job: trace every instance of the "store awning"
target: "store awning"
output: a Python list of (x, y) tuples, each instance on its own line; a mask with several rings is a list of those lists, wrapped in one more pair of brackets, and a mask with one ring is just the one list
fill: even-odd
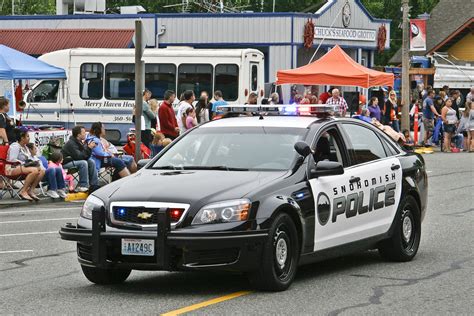
[(332, 50), (316, 61), (312, 63), (295, 69), (285, 70), (281, 70), (277, 72), (277, 84), (327, 85), (344, 86), (356, 86), (366, 88), (377, 86), (393, 86), (394, 82), (394, 75), (390, 73), (379, 72), (365, 67), (359, 64), (348, 55), (337, 45)]
[(134, 29), (4, 29), (0, 31), (0, 43), (30, 55), (38, 56), (50, 52), (64, 49), (75, 48), (127, 48), (131, 47)]
[(64, 69), (50, 65), (33, 57), (3, 45), (0, 45), (0, 80), (29, 79), (63, 79), (67, 77)]

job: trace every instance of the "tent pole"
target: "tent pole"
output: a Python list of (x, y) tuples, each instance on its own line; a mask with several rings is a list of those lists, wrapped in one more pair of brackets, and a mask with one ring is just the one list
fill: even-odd
[(17, 117), (16, 108), (15, 90), (15, 85), (14, 80), (13, 78), (11, 82), (12, 94), (12, 105), (11, 105), (13, 108), (13, 117), (16, 124)]

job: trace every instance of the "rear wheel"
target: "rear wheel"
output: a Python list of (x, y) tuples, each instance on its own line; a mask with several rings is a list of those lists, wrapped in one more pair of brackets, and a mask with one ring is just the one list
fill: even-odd
[(418, 250), (421, 236), (421, 220), (419, 207), (415, 199), (411, 196), (406, 196), (401, 202), (398, 211), (393, 235), (388, 239), (381, 242), (378, 248), (380, 255), (384, 258), (393, 261), (403, 262), (412, 260), (415, 256)]
[(92, 267), (81, 265), (82, 270), (87, 279), (93, 283), (102, 285), (117, 284), (124, 282), (128, 277), (132, 271), (129, 269), (104, 269)]
[(259, 269), (249, 274), (249, 280), (257, 289), (272, 291), (279, 291), (286, 290), (292, 282), (296, 273), (299, 253), (299, 245), (296, 228), (294, 222), (288, 214), (280, 213), (274, 220), (269, 233), (269, 237), (264, 246), (262, 260)]

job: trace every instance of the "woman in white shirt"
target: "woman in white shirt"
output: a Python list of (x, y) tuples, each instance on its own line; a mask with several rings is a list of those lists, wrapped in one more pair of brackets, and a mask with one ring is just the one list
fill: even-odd
[(209, 111), (208, 107), (207, 98), (203, 97), (201, 97), (197, 103), (196, 106), (196, 113), (197, 123), (200, 124), (204, 123), (208, 121), (209, 121)]
[(11, 144), (8, 150), (7, 159), (7, 163), (5, 166), (5, 171), (6, 175), (14, 179), (21, 175), (25, 176), (24, 184), (18, 193), (21, 199), (32, 201), (37, 201), (40, 199), (34, 194), (34, 190), (45, 175), (45, 171), (41, 169), (40, 162), (32, 160), (30, 152), (26, 145), (29, 143), (29, 135), (27, 131), (16, 130), (18, 141)]

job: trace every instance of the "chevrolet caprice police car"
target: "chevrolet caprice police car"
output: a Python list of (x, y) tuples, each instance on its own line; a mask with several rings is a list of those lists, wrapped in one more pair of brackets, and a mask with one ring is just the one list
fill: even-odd
[[(76, 225), (68, 224), (60, 229), (61, 238), (77, 242), (78, 260), (87, 279), (100, 285), (124, 282), (132, 270), (189, 270), (220, 269), (244, 272), (256, 288), (275, 291), (287, 289), (295, 277), (298, 266), (364, 249), (377, 249), (383, 258), (394, 261), (408, 261), (413, 259), (418, 250), (421, 234), (421, 223), (425, 215), (427, 199), (427, 176), (423, 159), (418, 154), (406, 152), (381, 131), (367, 123), (349, 118), (336, 118), (325, 115), (328, 106), (260, 108), (262, 107), (227, 107), (228, 115), (241, 111), (248, 115), (221, 119), (200, 125), (179, 138), (135, 174), (112, 183), (96, 191), (86, 200)], [(277, 111), (279, 115), (269, 115), (271, 111)]]

